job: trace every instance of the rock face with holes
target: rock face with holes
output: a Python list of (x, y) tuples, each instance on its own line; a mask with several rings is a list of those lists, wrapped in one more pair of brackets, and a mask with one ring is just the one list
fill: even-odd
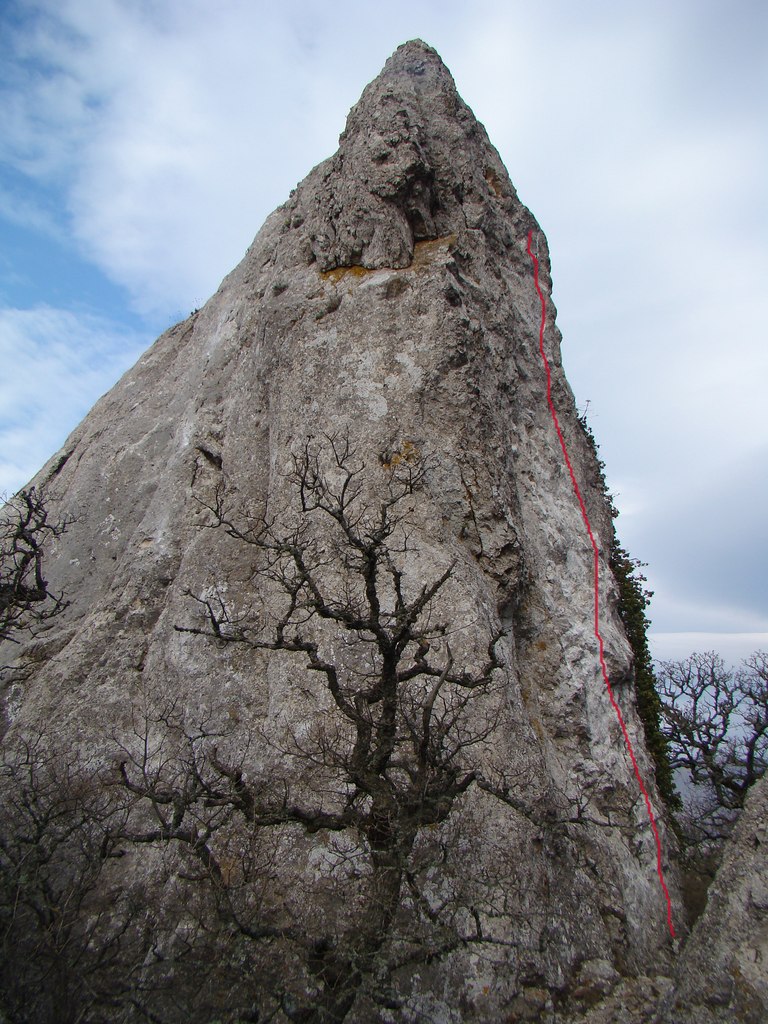
[[(652, 833), (600, 670), (594, 630), (593, 555), (550, 414), (538, 339), (540, 311), (526, 239), (532, 231), (548, 314), (544, 344), (552, 369), (552, 396), (600, 552), (601, 625), (606, 661), (659, 822), (668, 885), (682, 926), (664, 819), (634, 702), (631, 660), (607, 558), (613, 526), (601, 474), (561, 367), (546, 238), (514, 190), (505, 167), (435, 51), (417, 40), (399, 48), (351, 112), (337, 154), (317, 166), (263, 226), (243, 260), (200, 311), (164, 334), (93, 410), (36, 478), (54, 507), (77, 517), (45, 562), (51, 587), (64, 588), (72, 603), (42, 634), (10, 653), (22, 668), (5, 694), (5, 723), (12, 737), (41, 723), (105, 764), (135, 727), (135, 710), (171, 696), (185, 722), (212, 722), (232, 749), (246, 750), (244, 736), (307, 736), (326, 709), (315, 672), (291, 655), (208, 639), (204, 602), (255, 630), (279, 614), (269, 585), (253, 576), (254, 552), (210, 524), (219, 497), (241, 516), (301, 515), (290, 479), (295, 454), (330, 437), (349, 440), (373, 508), (394, 466), (418, 466), (424, 477), (409, 499), (408, 536), (393, 555), (410, 594), (453, 567), (434, 603), (433, 617), (450, 628), (432, 641), (432, 665), (478, 666), (498, 630), (494, 704), (467, 721), (482, 741), (467, 751), (479, 778), (506, 787), (511, 803), (469, 784), (449, 818), (423, 830), (442, 844), (445, 870), (433, 867), (418, 899), (403, 886), (401, 915), (421, 915), (421, 928), (434, 927), (434, 947), (388, 976), (389, 1002), (365, 1003), (365, 979), (345, 1020), (544, 1020), (563, 999), (600, 1000), (622, 975), (663, 970), (671, 949)], [(322, 829), (298, 836), (288, 829), (281, 839), (292, 851), (275, 871), (298, 872), (309, 895), (292, 909), (310, 931), (346, 896), (333, 872), (333, 845)], [(247, 777), (268, 780), (293, 754), (251, 747), (243, 762)], [(310, 621), (305, 635), (319, 637), (324, 656), (345, 659), (340, 636)], [(485, 894), (458, 899), (458, 884), (480, 872)], [(453, 943), (443, 945), (450, 908)], [(311, 984), (331, 986), (321, 971)]]

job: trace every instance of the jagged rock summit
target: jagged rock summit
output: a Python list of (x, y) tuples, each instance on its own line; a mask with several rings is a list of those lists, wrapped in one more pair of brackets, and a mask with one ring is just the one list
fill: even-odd
[(368, 268), (405, 268), (412, 264), (416, 243), (449, 236), (461, 229), (478, 229), (490, 214), (498, 240), (509, 240), (509, 235), (483, 199), (490, 188), (501, 199), (515, 195), (502, 164), (470, 109), (460, 99), (451, 76), (438, 54), (424, 43), (417, 41), (403, 45), (388, 61), (380, 76), (368, 86), (350, 115), (336, 155), (323, 166), (323, 174), (299, 216), (304, 216), (311, 249), (321, 272), (352, 264)]
[[(547, 301), (546, 351), (553, 371), (552, 394), (601, 552), (602, 630), (611, 676), (663, 831), (663, 813), (635, 706), (631, 659), (608, 561), (613, 526), (600, 471), (562, 371), (546, 240), (437, 53), (419, 40), (400, 47), (351, 111), (336, 154), (316, 167), (264, 225), (241, 263), (200, 311), (166, 332), (97, 405), (33, 482), (47, 493), (53, 510), (76, 518), (45, 559), (48, 583), (72, 602), (41, 634), (11, 651), (5, 706), (8, 742), (39, 726), (108, 777), (129, 803), (106, 879), (116, 892), (145, 887), (155, 959), (145, 950), (133, 970), (153, 1019), (175, 1020), (165, 989), (171, 978), (183, 1020), (211, 1020), (188, 993), (181, 944), (212, 942), (215, 962), (247, 964), (225, 982), (227, 1010), (280, 1021), (547, 1020), (558, 1006), (598, 1001), (622, 975), (664, 970), (671, 949), (651, 830), (601, 676), (593, 627), (593, 557), (550, 416), (538, 344), (539, 308), (526, 243), (532, 230)], [(679, 914), (674, 870), (666, 875)]]

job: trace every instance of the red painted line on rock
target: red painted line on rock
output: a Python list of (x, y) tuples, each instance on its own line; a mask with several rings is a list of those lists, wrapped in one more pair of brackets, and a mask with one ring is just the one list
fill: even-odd
[(546, 305), (539, 281), (539, 261), (532, 251), (531, 244), (533, 231), (528, 232), (527, 251), (533, 263), (535, 285), (541, 304), (541, 318), (539, 334), (539, 347), (546, 375), (548, 404), (566, 465), (593, 551), (594, 559), (594, 633), (598, 642), (600, 666), (610, 702), (616, 714), (640, 790), (644, 799), (656, 846), (658, 876), (667, 906), (667, 920), (671, 937), (675, 937), (671, 901), (663, 874), (661, 841), (648, 793), (642, 779), (622, 712), (614, 696), (604, 656), (604, 644), (599, 627), (599, 551), (584, 502), (569, 455), (552, 397), (552, 382), (550, 365), (544, 349), (544, 334), (546, 322)]

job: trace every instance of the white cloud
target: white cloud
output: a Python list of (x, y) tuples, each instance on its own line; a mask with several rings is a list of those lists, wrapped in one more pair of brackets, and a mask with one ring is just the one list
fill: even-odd
[(759, 650), (768, 651), (768, 632), (693, 632), (667, 633), (651, 631), (649, 635), (649, 644), (654, 660), (681, 660), (696, 652), (714, 651), (722, 656), (727, 664), (737, 665), (751, 654)]
[(334, 97), (316, 93), (313, 60), (290, 16), (273, 14), (267, 6), (238, 2), (215, 6), (198, 0), (173, 0), (159, 7), (123, 4), (114, 0), (67, 0), (44, 5), (47, 15), (28, 44), (30, 56), (46, 63), (48, 74), (31, 76), (23, 96), (14, 95), (15, 110), (5, 125), (6, 139), (13, 142), (17, 166), (42, 177), (57, 172), (67, 178), (72, 229), (85, 253), (115, 281), (130, 290), (136, 310), (153, 315), (201, 303), (240, 258), (261, 223), (312, 164), (333, 151), (348, 107), (338, 89)]
[[(508, 165), (513, 180), (550, 238), (566, 369), (580, 405), (591, 399), (590, 415), (625, 516), (618, 523), (630, 551), (662, 563), (651, 568), (660, 579), (657, 619), (679, 629), (701, 620), (702, 628), (738, 629), (738, 615), (762, 622), (748, 535), (739, 551), (725, 538), (723, 493), (754, 500), (753, 478), (763, 475), (768, 428), (762, 392), (768, 374), (766, 208), (762, 171), (768, 160), (765, 132), (768, 63), (760, 49), (765, 5), (744, 2), (741, 16), (695, 0), (627, 5), (562, 0), (459, 3), (393, 0), (383, 20), (376, 5), (330, 7), (290, 0), (278, 7), (238, 0), (170, 0), (158, 5), (117, 0), (44, 0), (41, 17), (19, 39), (32, 73), (0, 105), (0, 151), (21, 171), (65, 189), (71, 229), (84, 253), (131, 294), (135, 310), (163, 316), (200, 305), (241, 255), (265, 217), (312, 166), (333, 151), (348, 108), (397, 44), (418, 34), (438, 48)], [(716, 565), (708, 581), (695, 573), (703, 557)], [(686, 578), (695, 576), (701, 600), (690, 600)], [(35, 209), (19, 206), (19, 216), (34, 224)], [(741, 573), (744, 601), (733, 600)], [(718, 593), (727, 572), (729, 596)]]
[(0, 217), (11, 223), (40, 233), (61, 241), (66, 236), (57, 224), (53, 215), (38, 203), (33, 202), (23, 195), (15, 194), (11, 190), (0, 191)]
[(51, 308), (39, 308), (31, 310), (0, 309), (0, 362), (7, 369), (0, 380), (0, 494), (11, 494), (25, 484), (63, 443), (67, 436), (94, 403), (137, 358), (150, 339), (99, 318)]
[(706, 632), (751, 633), (768, 633), (768, 613), (750, 608), (747, 602), (742, 605), (726, 603), (717, 599), (717, 590), (703, 592), (696, 596), (686, 596), (684, 588), (668, 588), (663, 584), (655, 591), (650, 610), (650, 616), (654, 625), (662, 623), (664, 628), (652, 632), (690, 632), (686, 625), (695, 622), (698, 629)]

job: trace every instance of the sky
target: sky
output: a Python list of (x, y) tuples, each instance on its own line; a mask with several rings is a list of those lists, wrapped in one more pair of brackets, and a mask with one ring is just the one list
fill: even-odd
[(619, 539), (633, 556), (647, 563), (653, 654), (665, 659), (714, 648), (732, 663), (768, 643), (768, 287), (768, 5), (762, 0), (604, 0), (340, 2), (225, 0), (0, 0), (0, 493), (12, 494), (30, 479), (101, 396), (164, 329), (204, 303), (240, 259), (264, 220), (313, 166), (334, 152), (349, 109), (400, 42), (419, 36), (438, 50), (502, 156), (522, 201), (534, 212), (549, 240), (565, 372), (596, 436), (617, 507)]

